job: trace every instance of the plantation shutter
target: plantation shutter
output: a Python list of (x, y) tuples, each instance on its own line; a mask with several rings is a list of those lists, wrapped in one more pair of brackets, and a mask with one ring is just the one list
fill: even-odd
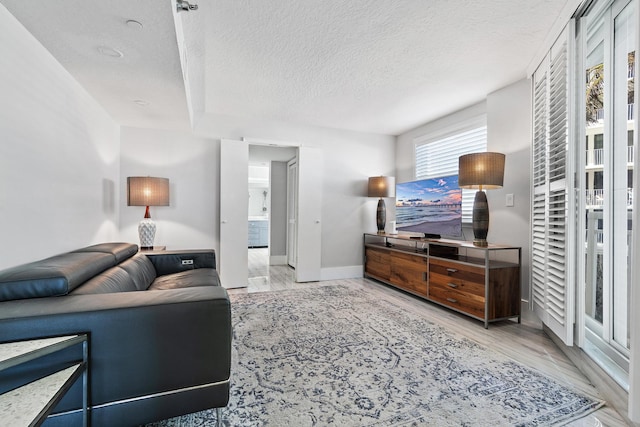
[(549, 328), (568, 345), (573, 345), (574, 302), (573, 263), (571, 259), (572, 250), (566, 242), (573, 241), (567, 238), (572, 231), (569, 198), (572, 191), (569, 169), (570, 138), (569, 133), (570, 71), (569, 60), (572, 22), (570, 23), (533, 76), (533, 133), (532, 156), (533, 160), (531, 278), (534, 311)]
[[(458, 174), (458, 160), (461, 155), (486, 151), (487, 141), (487, 128), (485, 124), (467, 130), (456, 132), (450, 136), (427, 140), (425, 137), (416, 140), (415, 153), (416, 164), (415, 179), (426, 179)], [(471, 223), (473, 203), (476, 191), (463, 189), (462, 206), (462, 221)]]

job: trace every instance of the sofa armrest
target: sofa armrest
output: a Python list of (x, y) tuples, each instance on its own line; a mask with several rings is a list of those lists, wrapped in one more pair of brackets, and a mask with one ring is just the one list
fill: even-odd
[(173, 251), (167, 251), (145, 254), (151, 261), (155, 268), (158, 276), (177, 273), (179, 272), (201, 268), (209, 268), (216, 269), (215, 250), (195, 250)]
[[(230, 372), (231, 360), (231, 324), (230, 303), (226, 290), (221, 287), (208, 286), (194, 288), (92, 295), (75, 295), (4, 302), (0, 304), (0, 336), (7, 341), (22, 340), (40, 337), (88, 333), (89, 340), (92, 403), (96, 405), (200, 385), (228, 381)], [(69, 402), (79, 402), (79, 396), (70, 396)], [(224, 406), (226, 401), (212, 403)]]

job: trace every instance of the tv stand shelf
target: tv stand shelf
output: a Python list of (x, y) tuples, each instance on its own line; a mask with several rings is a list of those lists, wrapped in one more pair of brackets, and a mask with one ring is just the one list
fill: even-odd
[(430, 301), (447, 307), (482, 321), (487, 329), (490, 322), (517, 317), (520, 323), (520, 284), (521, 248), (512, 246), (490, 244), (486, 247), (474, 246), (472, 242), (444, 239), (432, 239), (416, 237), (408, 235), (376, 234), (365, 233), (363, 238), (364, 250), (364, 276), (383, 282)]

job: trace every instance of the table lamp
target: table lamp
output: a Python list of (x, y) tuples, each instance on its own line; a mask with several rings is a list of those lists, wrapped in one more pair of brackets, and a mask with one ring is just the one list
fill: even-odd
[(156, 224), (151, 219), (149, 206), (169, 206), (169, 180), (166, 178), (150, 177), (127, 177), (127, 206), (146, 206), (144, 218), (140, 222), (138, 228), (141, 249), (152, 249), (156, 231)]
[(505, 155), (501, 153), (491, 152), (484, 152), (464, 155), (459, 157), (459, 169), (458, 184), (460, 188), (474, 189), (478, 189), (475, 196), (472, 214), (472, 224), (474, 236), (473, 244), (477, 246), (487, 246), (487, 237), (489, 226), (489, 211), (487, 197), (483, 190), (501, 188), (503, 184)]
[(378, 234), (384, 234), (385, 230), (386, 216), (386, 207), (383, 198), (386, 197), (395, 197), (395, 177), (390, 177), (380, 176), (378, 177), (370, 177), (368, 181), (368, 197), (378, 197), (380, 198), (378, 202), (376, 219), (377, 223)]

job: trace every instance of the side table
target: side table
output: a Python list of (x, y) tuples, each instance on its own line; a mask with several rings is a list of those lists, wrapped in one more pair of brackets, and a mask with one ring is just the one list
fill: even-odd
[(77, 335), (38, 339), (7, 343), (0, 343), (0, 378), (4, 370), (59, 351), (77, 344), (82, 344), (82, 360), (74, 361), (73, 365), (44, 377), (23, 385), (0, 395), (0, 418), (3, 426), (39, 426), (46, 418), (50, 412), (80, 376), (82, 376), (83, 400), (82, 404), (83, 418), (83, 427), (89, 425), (88, 414), (88, 342), (86, 333)]
[(141, 248), (140, 251), (143, 252), (151, 252), (160, 251), (164, 251), (166, 250), (166, 246), (154, 246), (150, 248)]

